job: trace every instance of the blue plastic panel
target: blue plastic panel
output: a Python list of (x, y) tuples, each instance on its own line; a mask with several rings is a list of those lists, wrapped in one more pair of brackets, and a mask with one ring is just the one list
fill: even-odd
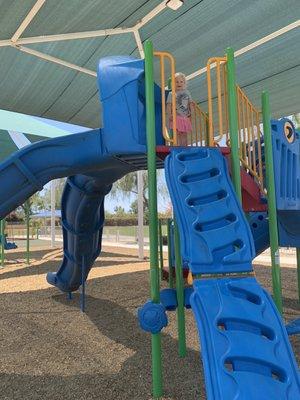
[[(293, 125), (290, 120), (285, 118), (278, 120), (271, 120), (273, 156), (275, 168), (275, 180), (276, 194), (277, 210), (300, 210), (300, 142), (298, 134), (295, 130)], [(292, 130), (290, 133), (292, 142), (289, 142), (285, 133), (285, 126), (286, 122), (290, 126)]]
[(279, 242), (280, 246), (293, 247), (300, 247), (300, 210), (289, 210), (285, 211), (279, 210), (277, 212), (278, 222)]
[(201, 344), (201, 349), (204, 367), (207, 400), (295, 400), (300, 398), (300, 388), (299, 373), (293, 352), (288, 339), (287, 333), (277, 309), (268, 293), (262, 289), (254, 278), (229, 279), (194, 280), (194, 292), (191, 297), (191, 304), (197, 322)]
[[(127, 56), (115, 56), (100, 59), (98, 66), (98, 83), (103, 112), (103, 134), (104, 144), (108, 152), (113, 153), (135, 153), (139, 152), (146, 153), (146, 120), (145, 97), (144, 66), (144, 60), (137, 59)], [(157, 145), (164, 144), (162, 135), (161, 118), (161, 95), (159, 87), (155, 86), (156, 139)]]
[(226, 161), (217, 148), (191, 148), (187, 149), (173, 148), (165, 163), (165, 169), (167, 182), (179, 227), (181, 243), (181, 252), (184, 264), (188, 264), (193, 273), (213, 273), (244, 272), (252, 270), (251, 262), (255, 255), (254, 244), (250, 229), (238, 202), (227, 169)]
[(299, 132), (296, 131), (293, 124), (290, 120), (284, 118), (279, 120), (271, 120), (272, 134), (272, 140), (273, 154), (275, 169), (275, 179), (276, 199), (278, 214), (278, 222), (279, 242), (281, 246), (285, 246), (300, 247), (300, 154), (300, 147)]
[(270, 247), (269, 229), (268, 212), (250, 212), (248, 221), (253, 236), (256, 254), (258, 255)]

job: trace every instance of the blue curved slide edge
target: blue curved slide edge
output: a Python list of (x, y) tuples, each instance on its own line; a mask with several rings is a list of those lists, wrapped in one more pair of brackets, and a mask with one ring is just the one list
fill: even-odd
[(251, 261), (255, 255), (254, 245), (249, 226), (246, 222), (244, 214), (239, 205), (227, 169), (226, 161), (218, 149), (200, 148), (191, 149), (173, 148), (170, 154), (166, 159), (165, 166), (166, 179), (173, 204), (181, 235), (181, 252), (183, 259), (183, 263), (188, 265), (193, 274), (206, 273), (246, 272), (252, 270)]

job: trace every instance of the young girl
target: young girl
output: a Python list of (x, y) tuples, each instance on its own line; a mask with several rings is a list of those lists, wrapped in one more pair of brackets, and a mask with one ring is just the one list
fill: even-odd
[[(192, 100), (190, 92), (186, 89), (186, 78), (184, 74), (180, 72), (175, 74), (176, 115), (177, 144), (177, 145), (182, 146), (188, 146), (188, 136), (191, 136), (192, 129), (191, 118), (191, 106)], [(169, 128), (173, 129), (172, 102), (172, 92), (170, 92), (167, 98), (167, 118), (169, 122)]]

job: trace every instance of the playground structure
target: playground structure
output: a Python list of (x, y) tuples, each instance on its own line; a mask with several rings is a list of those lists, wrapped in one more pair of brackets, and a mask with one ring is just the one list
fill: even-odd
[[(141, 326), (152, 333), (153, 363), (156, 369), (153, 375), (154, 386), (153, 390), (158, 398), (162, 393), (160, 369), (160, 341), (156, 336), (167, 323), (161, 304), (168, 310), (177, 309), (178, 321), (179, 355), (185, 356), (184, 307), (192, 307), (198, 323), (204, 363), (207, 395), (209, 399), (234, 398), (238, 390), (242, 398), (291, 398), (299, 396), (299, 380), (296, 363), (290, 364), (295, 381), (295, 393), (288, 393), (273, 380), (284, 381), (271, 369), (276, 365), (286, 365), (284, 361), (272, 360), (274, 349), (269, 348), (263, 356), (248, 348), (246, 344), (265, 336), (263, 332), (265, 328), (273, 330), (279, 319), (270, 297), (259, 289), (259, 297), (256, 297), (258, 285), (251, 273), (251, 260), (271, 243), (273, 290), (277, 306), (282, 313), (282, 305), (278, 247), (279, 243), (284, 246), (298, 246), (297, 230), (292, 228), (291, 218), (298, 218), (296, 165), (298, 158), (296, 132), (289, 120), (271, 121), (272, 137), (270, 127), (270, 117), (267, 94), (263, 93), (264, 138), (260, 135), (260, 112), (255, 108), (241, 89), (235, 85), (233, 54), (230, 49), (225, 57), (211, 59), (208, 63), (208, 117), (198, 108), (198, 119), (190, 143), (195, 149), (170, 149), (169, 145), (176, 146), (176, 133), (168, 132), (164, 118), (162, 130), (168, 147), (155, 147), (152, 141), (152, 153), (156, 151), (163, 158), (169, 153), (165, 167), (168, 183), (176, 218), (174, 244), (175, 250), (176, 290), (159, 290), (157, 277), (152, 270), (152, 299), (138, 312)], [(242, 238), (237, 232), (244, 214), (237, 215), (228, 204), (234, 193), (230, 187), (224, 188), (225, 182), (221, 186), (221, 166), (224, 161), (215, 163), (211, 160), (216, 156), (208, 146), (220, 145), (223, 140), (221, 151), (227, 158), (236, 192), (243, 205), (244, 211), (251, 212), (249, 220), (256, 247), (255, 253), (249, 228), (241, 231), (247, 236)], [(278, 212), (278, 183), (275, 187), (272, 147), (282, 151), (276, 159), (277, 164), (281, 159), (281, 195), (286, 201), (283, 207), (292, 209), (292, 214), (288, 212), (289, 220), (282, 224), (279, 237), (277, 230), (277, 214), (286, 214)], [(194, 276), (193, 295), (190, 287), (183, 290), (181, 264), (187, 266)], [(256, 314), (250, 310), (254, 303), (267, 305), (269, 316), (275, 315), (271, 326), (261, 319), (262, 309)], [(216, 68), (217, 112), (213, 112), (213, 101), (210, 66), (214, 63)], [(281, 342), (287, 345), (283, 353), (289, 354), (289, 346), (285, 329), (277, 326), (275, 330)], [(154, 269), (158, 262), (155, 256), (157, 246), (155, 222), (152, 233), (152, 265)], [(149, 92), (153, 84), (151, 47), (148, 54), (149, 68)], [(247, 300), (240, 311), (238, 302), (232, 298), (227, 304), (230, 291), (238, 298)], [(286, 327), (290, 334), (299, 332), (299, 320)], [(172, 75), (175, 71), (175, 63), (169, 54), (153, 53), (161, 58), (161, 66), (163, 57), (171, 59)], [(265, 394), (256, 392), (255, 382), (262, 378), (267, 380), (257, 385), (264, 388)], [(239, 389), (231, 385), (228, 372), (234, 377)], [(259, 339), (255, 344), (262, 349), (267, 344)], [(155, 221), (156, 212), (155, 207), (149, 221)], [(169, 249), (169, 259), (173, 260), (172, 245)], [(165, 88), (166, 79), (162, 76), (161, 87)], [(221, 336), (226, 337), (229, 344), (222, 343)], [(163, 115), (165, 94), (162, 88)], [(171, 226), (169, 226), (169, 237), (172, 244)], [(181, 240), (180, 254), (178, 228)], [(192, 115), (192, 120), (197, 119), (197, 115)], [(153, 111), (150, 118), (156, 118)], [(243, 385), (247, 379), (247, 389)], [(244, 315), (248, 302), (249, 308)], [(284, 235), (290, 238), (284, 241)], [(248, 385), (253, 380), (252, 388)], [(170, 274), (171, 282), (174, 274)], [(294, 142), (294, 148), (289, 147)], [(152, 122), (152, 136), (154, 131)]]
[(1, 246), (6, 250), (16, 249), (17, 247), (17, 245), (13, 242), (8, 242), (7, 239), (7, 234), (1, 234), (0, 239)]
[[(241, 199), (245, 212), (268, 212), (273, 275), (274, 298), (278, 309), (282, 311), (280, 276), (278, 256), (277, 208), (282, 212), (281, 226), (284, 233), (293, 235), (297, 247), (297, 231), (290, 231), (290, 222), (298, 212), (298, 182), (294, 187), (292, 176), (286, 193), (282, 190), (283, 208), (278, 208), (276, 186), (274, 179), (271, 129), (267, 95), (263, 94), (264, 147), (261, 140), (259, 113), (241, 89), (235, 86), (233, 51), (228, 50), (226, 57), (210, 59), (209, 66), (215, 65), (218, 106), (214, 107), (210, 67), (208, 82), (208, 116), (195, 104), (192, 117), (194, 129), (189, 148), (177, 148), (176, 118), (173, 122), (174, 132), (167, 132), (165, 113), (165, 78), (162, 72), (161, 89), (153, 82), (153, 46), (148, 42), (145, 47), (145, 61), (123, 56), (101, 59), (98, 68), (98, 80), (103, 108), (104, 128), (41, 142), (28, 146), (14, 154), (0, 165), (0, 184), (8, 190), (1, 194), (0, 211), (1, 218), (22, 203), (51, 179), (69, 175), (62, 199), (62, 219), (64, 242), (64, 259), (57, 273), (48, 273), (47, 281), (65, 292), (70, 293), (83, 286), (89, 271), (101, 250), (101, 239), (104, 220), (104, 197), (109, 191), (113, 182), (129, 172), (149, 168), (151, 301), (139, 310), (140, 323), (144, 329), (152, 333), (153, 364), (153, 392), (155, 399), (162, 395), (162, 373), (160, 331), (167, 324), (166, 309), (178, 309), (179, 355), (185, 356), (184, 306), (192, 306), (199, 329), (205, 374), (207, 395), (209, 399), (228, 399), (237, 398), (262, 399), (296, 399), (300, 392), (299, 374), (285, 328), (271, 298), (260, 286), (255, 279), (251, 263), (256, 254), (250, 229), (241, 207)], [(156, 168), (165, 167), (168, 185), (175, 213), (174, 242), (176, 277), (176, 291), (172, 291), (174, 301), (172, 306), (163, 303), (159, 286), (157, 197), (156, 192)], [(171, 78), (173, 117), (175, 113), (174, 81), (175, 62), (169, 54), (156, 52), (163, 66), (165, 57), (171, 61)], [(193, 288), (184, 289), (182, 267), (188, 267), (193, 276)], [(294, 164), (292, 149), (285, 143), (286, 159), (287, 170)], [(272, 126), (282, 137), (287, 121), (273, 121)], [(291, 124), (287, 134), (296, 140), (296, 134)], [(295, 198), (293, 204), (283, 201), (289, 196)], [(227, 160), (230, 165), (232, 185), (227, 166)]]
[[(6, 225), (6, 221), (4, 217), (0, 222), (0, 249), (1, 257), (0, 268), (3, 268), (5, 264), (5, 250), (10, 250), (15, 249), (18, 247), (15, 242), (8, 242), (7, 239), (7, 234), (5, 231)], [(29, 204), (27, 200), (24, 205), (25, 214), (26, 228), (26, 250), (25, 255), (27, 264), (29, 265), (30, 261), (30, 221)], [(2, 238), (4, 238), (3, 242)]]

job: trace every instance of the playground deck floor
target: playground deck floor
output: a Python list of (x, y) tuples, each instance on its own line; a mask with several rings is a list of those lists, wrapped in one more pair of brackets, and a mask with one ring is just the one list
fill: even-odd
[[(45, 273), (57, 269), (61, 256), (61, 250), (33, 250), (32, 255), (32, 265), (26, 266), (20, 253), (8, 253), (8, 262), (6, 267), (0, 271), (0, 313), (1, 317), (0, 332), (0, 396), (2, 400), (40, 399), (47, 400), (122, 400), (138, 400), (151, 399), (151, 378), (150, 337), (139, 329), (136, 318), (136, 310), (149, 296), (149, 281), (148, 262), (137, 261), (136, 250), (120, 248), (106, 247), (94, 266), (87, 285), (87, 295), (86, 314), (79, 311), (79, 295), (75, 294), (73, 300), (67, 300), (66, 296), (45, 283)], [(205, 399), (202, 370), (197, 335), (191, 311), (186, 312), (188, 353), (184, 360), (177, 357), (176, 315), (171, 313), (169, 326), (163, 331), (162, 338), (164, 372), (165, 400), (186, 400)], [(284, 267), (282, 271), (283, 288), (286, 320), (292, 319), (300, 315), (297, 297), (296, 269)], [(265, 266), (255, 266), (258, 279), (266, 288), (270, 289), (271, 283), (270, 269)], [(300, 362), (300, 338), (292, 338), (292, 345)]]

